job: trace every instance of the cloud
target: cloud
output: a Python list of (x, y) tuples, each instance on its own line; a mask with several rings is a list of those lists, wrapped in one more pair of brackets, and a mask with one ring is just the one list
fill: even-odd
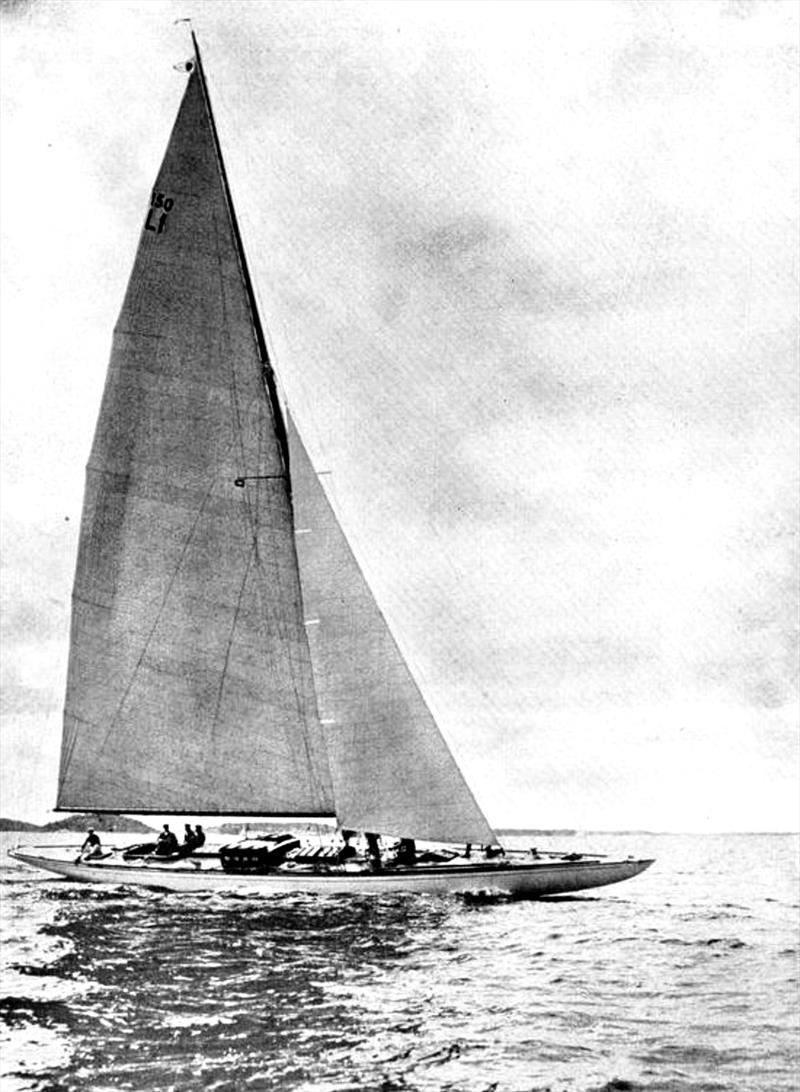
[[(414, 230), (407, 214), (391, 242), (390, 267), (395, 269), (395, 279), (384, 288), (384, 316), (388, 320), (397, 316), (399, 299), (414, 296), (419, 307), (424, 293), (429, 294), (428, 305), (437, 306), (434, 294), (441, 294), (440, 308), (446, 309), (445, 322), (451, 331), (460, 320), (462, 337), (468, 337), (474, 328), (489, 321), (505, 325), (516, 315), (527, 316), (563, 314), (583, 314), (594, 309), (624, 305), (628, 280), (625, 276), (621, 285), (609, 285), (607, 275), (594, 282), (589, 276), (580, 276), (578, 269), (560, 268), (545, 256), (538, 258), (532, 240), (518, 240), (511, 225), (486, 215), (468, 213)], [(630, 294), (629, 303), (639, 294)]]
[(0, 700), (0, 715), (11, 718), (39, 714), (51, 714), (59, 701), (55, 681), (41, 677), (39, 685), (32, 684), (21, 679), (17, 669), (13, 663), (7, 663), (3, 670), (2, 696)]
[[(676, 786), (686, 759), (701, 754), (708, 773), (713, 741), (682, 748), (676, 709), (694, 705), (693, 733), (714, 700), (713, 729), (738, 762), (754, 765), (743, 739), (770, 734), (790, 692), (786, 650), (792, 647), (784, 551), (795, 510), (796, 392), (795, 6), (593, 2), (580, 5), (248, 5), (204, 4), (206, 64), (240, 220), (283, 386), (379, 596), (447, 729), (453, 727), (478, 774), (495, 739), (506, 757), (494, 772), (499, 786), (519, 762), (513, 739), (530, 738), (528, 759), (553, 773), (538, 780), (544, 816), (558, 782), (581, 783), (581, 737), (605, 738), (623, 775), (593, 781), (595, 815), (627, 798), (646, 814), (648, 793), (637, 789), (652, 758), (636, 734), (669, 738)], [(9, 671), (14, 709), (58, 705), (64, 668), (50, 644), (64, 648), (81, 485), (108, 349), (146, 198), (181, 90), (171, 64), (185, 55), (186, 33), (163, 34), (175, 4), (33, 5), (29, 25), (15, 19), (5, 47), (7, 204), (30, 214), (11, 218), (3, 251), (14, 301), (4, 320), (4, 457)]]
[(637, 97), (646, 99), (650, 105), (655, 100), (696, 93), (701, 89), (701, 85), (710, 78), (709, 65), (697, 48), (682, 47), (676, 39), (663, 36), (634, 37), (620, 49), (614, 59), (610, 79), (610, 87), (614, 95), (624, 100)]
[(20, 18), (30, 14), (31, 10), (34, 6), (36, 0), (3, 0), (0, 3), (0, 18), (9, 18), (11, 19)]
[(52, 598), (46, 601), (32, 601), (29, 597), (12, 604), (3, 619), (3, 640), (8, 643), (41, 641), (49, 639), (56, 635), (61, 636), (64, 630), (65, 604)]

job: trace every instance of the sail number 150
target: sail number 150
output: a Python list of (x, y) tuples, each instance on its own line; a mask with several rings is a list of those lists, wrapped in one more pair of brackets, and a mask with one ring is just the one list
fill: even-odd
[(161, 235), (165, 229), (169, 212), (174, 206), (174, 199), (162, 193), (154, 190), (151, 196), (151, 200), (145, 225), (145, 230), (151, 231)]

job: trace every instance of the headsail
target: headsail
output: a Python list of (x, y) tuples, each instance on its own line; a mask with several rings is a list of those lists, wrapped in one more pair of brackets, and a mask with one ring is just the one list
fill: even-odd
[(401, 654), (344, 535), (291, 419), (288, 428), (299, 562), (306, 613), (314, 623), (308, 630), (320, 711), (324, 727), (339, 822), (346, 827), (437, 841), (492, 843), (497, 839), (474, 799)]
[(146, 214), (135, 264), (115, 333), (105, 393), (88, 468), (75, 585), (58, 807), (87, 810), (261, 814), (333, 814), (333, 802), (326, 755), (319, 725), (298, 575), (282, 425), (256, 340), (245, 265), (226, 186), (201, 69), (192, 72)]

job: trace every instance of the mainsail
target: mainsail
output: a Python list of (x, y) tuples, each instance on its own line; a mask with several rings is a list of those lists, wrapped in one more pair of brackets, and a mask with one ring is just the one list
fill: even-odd
[(204, 814), (336, 815), (344, 827), (429, 840), (486, 843), (495, 841), (385, 623), (294, 427), (282, 417), (255, 305), (198, 54), (149, 204), (128, 289), (114, 334), (109, 371), (87, 474), (74, 593), (58, 806), (63, 809)]
[(105, 392), (88, 468), (73, 598), (71, 642), (58, 799), (59, 808), (117, 811), (252, 814), (332, 814), (334, 809), (326, 754), (320, 730), (299, 585), (283, 427), (257, 340), (244, 263), (201, 70), (193, 69), (150, 201), (128, 289), (115, 331)]

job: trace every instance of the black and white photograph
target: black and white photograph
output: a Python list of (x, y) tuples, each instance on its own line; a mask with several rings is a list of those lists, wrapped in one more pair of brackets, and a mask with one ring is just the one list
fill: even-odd
[(0, 796), (0, 1090), (21, 1092), (794, 1092), (800, 1084), (800, 733), (798, 695), (798, 270), (800, 5), (793, 0), (0, 0), (0, 514), (2, 518)]

